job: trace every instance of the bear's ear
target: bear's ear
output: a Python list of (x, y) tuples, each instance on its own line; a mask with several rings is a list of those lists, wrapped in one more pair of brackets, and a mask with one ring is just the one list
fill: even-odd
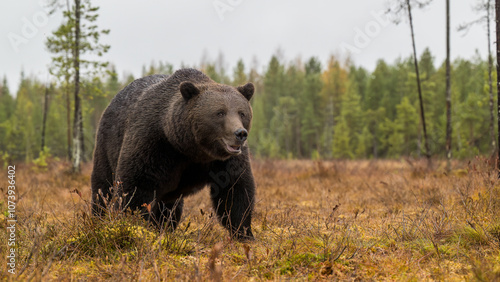
[(182, 82), (179, 87), (180, 89), (180, 91), (183, 97), (186, 101), (199, 94), (200, 92), (200, 91), (193, 83), (189, 82)]
[(237, 87), (237, 90), (248, 100), (250, 100), (254, 94), (255, 88), (253, 84), (249, 82), (249, 83), (246, 84), (242, 86)]

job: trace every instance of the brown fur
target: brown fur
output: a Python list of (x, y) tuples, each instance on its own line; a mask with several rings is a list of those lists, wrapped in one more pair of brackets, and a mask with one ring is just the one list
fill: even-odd
[[(126, 193), (126, 201), (132, 209), (140, 208), (144, 204), (152, 204), (154, 221), (162, 226), (164, 222), (175, 229), (182, 214), (183, 198), (202, 189), (206, 184), (210, 186), (213, 205), (223, 225), (239, 238), (253, 238), (250, 226), (254, 200), (255, 186), (250, 166), (246, 141), (234, 135), (239, 131), (250, 132), (252, 112), (249, 102), (255, 89), (251, 83), (236, 88), (216, 83), (199, 71), (192, 69), (182, 69), (170, 76), (154, 75), (139, 79), (133, 82), (117, 94), (103, 114), (97, 135), (92, 176), (92, 200), (94, 213), (101, 214), (104, 203), (99, 191), (106, 197), (110, 195), (110, 188), (114, 180), (118, 180), (122, 183), (120, 192)], [(239, 145), (241, 153), (234, 152)]]

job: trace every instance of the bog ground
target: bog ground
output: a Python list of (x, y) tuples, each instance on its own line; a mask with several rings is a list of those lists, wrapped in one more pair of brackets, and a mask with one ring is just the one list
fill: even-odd
[[(82, 175), (74, 176), (67, 173), (69, 164), (50, 160), (46, 168), (23, 164), (16, 164), (17, 193), (17, 256), (16, 275), (8, 274), (6, 255), (1, 256), (1, 280), (113, 280), (117, 281), (140, 280), (146, 281), (163, 280), (280, 280), (292, 278), (303, 280), (475, 280), (491, 281), (500, 279), (500, 184), (486, 159), (477, 158), (469, 162), (455, 163), (453, 171), (447, 175), (439, 162), (435, 161), (433, 170), (425, 171), (425, 163), (406, 161), (360, 161), (338, 162), (288, 161), (254, 161), (253, 166), (257, 184), (257, 200), (253, 223), (256, 242), (244, 243), (233, 241), (213, 216), (207, 190), (187, 199), (181, 227), (174, 232), (157, 232), (136, 215), (111, 213), (104, 219), (97, 220), (89, 216), (90, 179), (91, 166), (85, 166)], [(7, 173), (4, 169), (0, 202), (1, 218), (6, 216), (7, 207), (6, 188)], [(7, 232), (1, 232), (0, 250), (3, 255), (7, 253)], [(4, 218), (0, 222), (2, 229), (6, 230)]]

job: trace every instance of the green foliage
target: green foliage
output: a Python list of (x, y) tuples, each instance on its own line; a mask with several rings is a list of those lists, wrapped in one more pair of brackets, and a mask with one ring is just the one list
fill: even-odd
[(8, 120), (10, 119), (13, 112), (14, 104), (15, 103), (13, 98), (10, 94), (9, 88), (8, 87), (6, 78), (4, 77), (3, 81), (0, 85), (0, 151), (5, 151), (7, 148), (7, 144), (3, 138), (6, 136), (8, 124)]
[(346, 118), (341, 117), (338, 121), (334, 128), (335, 137), (334, 138), (332, 149), (333, 156), (334, 158), (349, 159), (353, 157), (353, 155), (350, 149), (350, 145), (351, 139), (350, 140), (351, 131), (347, 124)]
[(7, 153), (9, 152), (4, 152), (0, 151), (0, 159), (2, 160), (3, 164), (3, 168), (6, 169), (7, 167), (11, 162), (11, 158), (9, 154)]
[(90, 229), (81, 230), (75, 236), (70, 238), (66, 241), (71, 251), (80, 253), (91, 256), (96, 256), (103, 253), (112, 253), (125, 250), (132, 251), (140, 244), (154, 244), (157, 236), (155, 233), (142, 226), (133, 225), (129, 222), (124, 220), (113, 222), (113, 225), (96, 224)]
[(321, 63), (314, 57), (309, 59), (305, 66), (305, 72), (303, 92), (300, 97), (301, 113), (300, 120), (302, 152), (305, 156), (311, 155), (314, 150), (321, 152), (321, 132), (323, 128), (323, 113), (320, 93), (323, 85), (321, 78)]
[(364, 126), (361, 132), (360, 133), (356, 133), (356, 137), (357, 141), (356, 148), (354, 149), (355, 157), (358, 158), (362, 159), (366, 159), (369, 153), (368, 150), (370, 147), (373, 141), (373, 137), (370, 132), (368, 128), (368, 126)]
[[(143, 66), (142, 75), (143, 77), (146, 76), (157, 74), (162, 74), (169, 75), (173, 73), (174, 72), (173, 65), (167, 62), (161, 62), (161, 61), (158, 63), (152, 62), (149, 67)], [(112, 66), (112, 70), (111, 75), (114, 76), (110, 81), (113, 85), (109, 85), (112, 87), (114, 84), (114, 86), (118, 86), (118, 81), (114, 68), (114, 66)], [(116, 89), (117, 91), (121, 89)]]
[(8, 119), (2, 122), (0, 126), (2, 128), (0, 137), (5, 145), (2, 145), (3, 149), (15, 160), (23, 160), (29, 163), (34, 157), (35, 153), (40, 147), (40, 135), (41, 131), (42, 109), (42, 94), (44, 90), (44, 86), (34, 78), (25, 78), (22, 73), (20, 87), (17, 94), (15, 102), (12, 104), (11, 113)]
[(314, 160), (320, 160), (321, 158), (320, 154), (317, 150), (313, 150), (311, 154), (311, 159)]
[(238, 86), (246, 84), (248, 81), (247, 76), (245, 72), (245, 68), (244, 63), (241, 59), (239, 60), (238, 61), (236, 66), (234, 69), (233, 74), (233, 78), (232, 85), (234, 86)]
[(33, 160), (33, 163), (38, 170), (46, 171), (47, 169), (48, 164), (47, 163), (47, 159), (51, 157), (50, 150), (50, 149), (45, 146), (41, 152), (40, 150), (39, 157)]
[[(250, 81), (255, 84), (256, 91), (252, 100), (253, 116), (252, 128), (249, 137), (249, 145), (254, 156), (264, 158), (363, 159), (380, 158), (421, 157), (423, 144), (414, 72), (411, 57), (397, 59), (393, 64), (380, 60), (372, 72), (348, 62), (343, 62), (332, 55), (324, 68), (318, 59), (313, 57), (303, 62), (300, 58), (286, 62), (279, 53), (271, 57), (261, 73), (255, 60), (248, 69), (243, 60), (239, 60), (229, 76), (222, 54), (214, 61), (204, 60), (200, 67), (216, 81), (237, 86)], [(490, 153), (487, 61), (478, 55), (469, 60), (460, 58), (452, 63), (452, 94), (453, 156), (460, 158), (469, 158), (475, 155)], [(0, 84), (0, 149), (9, 160), (22, 160), (31, 162), (37, 156), (40, 145), (41, 123), (44, 87), (38, 78), (21, 76), (21, 84), (14, 98), (10, 94), (6, 79)], [(59, 56), (54, 58), (52, 73), (57, 76), (59, 70), (61, 78), (50, 99), (50, 110), (47, 115), (46, 146), (54, 157), (67, 157), (67, 126), (68, 92), (73, 91), (71, 81), (66, 81), (66, 76), (71, 74), (66, 56), (61, 38), (71, 40), (61, 26), (48, 41), (55, 51), (60, 51)], [(445, 65), (436, 66), (433, 56), (427, 48), (419, 58), (422, 72), (422, 87), (431, 151), (435, 156), (444, 156), (445, 130)], [(81, 86), (81, 92), (87, 149), (86, 158), (91, 159), (92, 148), (100, 116), (115, 94), (135, 78), (129, 74), (119, 79), (112, 64), (104, 75), (84, 77)], [(143, 67), (143, 76), (158, 73), (171, 74), (175, 68), (167, 62), (152, 63)], [(69, 108), (73, 107), (73, 101), (69, 101)]]

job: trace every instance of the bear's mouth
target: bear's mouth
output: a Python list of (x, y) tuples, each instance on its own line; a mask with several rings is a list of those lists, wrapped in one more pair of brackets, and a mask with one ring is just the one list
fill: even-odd
[(241, 151), (241, 146), (239, 145), (228, 145), (226, 142), (226, 148), (229, 153), (235, 154), (239, 154)]

